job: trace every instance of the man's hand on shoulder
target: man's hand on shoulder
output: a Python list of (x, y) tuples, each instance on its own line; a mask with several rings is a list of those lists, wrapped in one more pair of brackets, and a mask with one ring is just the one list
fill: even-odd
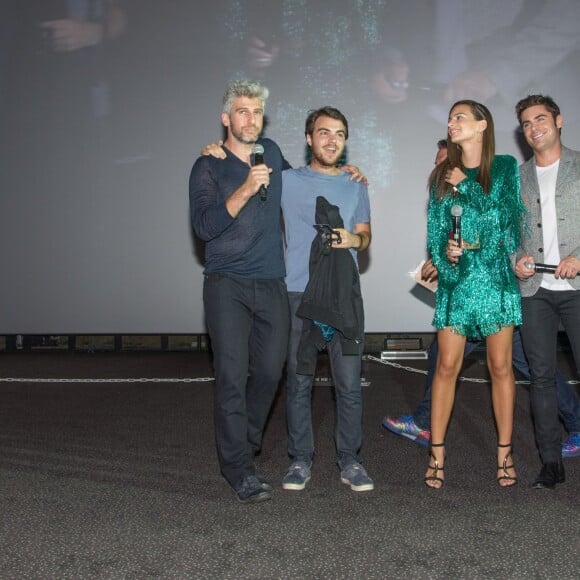
[(205, 146), (202, 150), (201, 155), (204, 156), (211, 156), (222, 159), (226, 159), (226, 154), (223, 148), (223, 140), (220, 140), (216, 143), (212, 143)]
[(368, 186), (368, 181), (366, 177), (357, 166), (346, 164), (344, 165), (340, 166), (340, 169), (345, 172), (350, 174), (350, 180), (353, 180), (357, 182), (362, 182)]

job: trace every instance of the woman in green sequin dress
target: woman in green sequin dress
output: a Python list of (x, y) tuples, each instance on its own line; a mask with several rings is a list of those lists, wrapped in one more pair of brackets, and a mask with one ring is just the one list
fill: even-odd
[[(511, 454), (511, 444), (515, 398), (515, 386), (512, 365), (512, 336), (514, 326), (522, 323), (519, 289), (508, 258), (519, 245), (520, 221), (524, 210), (519, 191), (519, 174), (517, 161), (512, 156), (496, 155), (493, 120), (487, 108), (477, 102), (465, 100), (455, 103), (451, 109), (448, 124), (448, 159), (434, 169), (429, 179), (430, 195), (428, 215), (428, 250), (439, 273), (439, 283), (436, 295), (436, 306), (433, 324), (438, 330), (439, 352), (433, 385), (432, 399), (430, 460), (425, 479), (426, 486), (438, 489), (443, 485), (445, 456), (444, 441), (454, 401), (456, 383), (462, 364), (466, 338), (486, 338), (488, 367), (491, 377), (492, 400), (498, 434), (497, 481), (501, 487), (512, 487), (517, 481)], [(461, 247), (449, 239), (452, 228), (451, 208), (455, 205), (461, 206)]]

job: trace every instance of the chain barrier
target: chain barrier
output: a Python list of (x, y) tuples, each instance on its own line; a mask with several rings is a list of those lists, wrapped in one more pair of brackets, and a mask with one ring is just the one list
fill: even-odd
[[(388, 360), (381, 359), (372, 355), (364, 355), (364, 359), (393, 367), (405, 371), (424, 375), (425, 377), (428, 371), (424, 370), (402, 365)], [(483, 383), (490, 383), (489, 379), (476, 378), (470, 377), (459, 376), (459, 380), (464, 382)], [(565, 382), (571, 385), (580, 384), (579, 380), (571, 379)], [(530, 380), (520, 380), (514, 382), (517, 384), (524, 384), (522, 385), (530, 384)]]
[[(0, 377), (0, 383), (110, 383), (180, 383), (211, 382), (215, 381), (214, 377), (205, 377), (193, 378), (189, 377), (179, 378), (170, 377), (160, 378), (34, 378), (12, 377)], [(362, 359), (410, 372), (426, 376), (428, 371), (404, 365), (388, 360), (384, 360), (372, 355), (364, 355)], [(459, 381), (478, 383), (490, 383), (489, 379), (459, 376)], [(580, 384), (579, 380), (572, 379), (565, 382), (571, 385)], [(515, 384), (529, 384), (529, 380), (519, 380)]]
[(0, 377), (0, 382), (13, 383), (180, 383), (203, 382), (210, 382), (214, 381), (214, 377), (190, 378), (26, 378)]

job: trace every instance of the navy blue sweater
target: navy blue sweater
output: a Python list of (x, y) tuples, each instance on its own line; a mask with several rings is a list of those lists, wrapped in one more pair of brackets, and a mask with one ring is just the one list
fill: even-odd
[(191, 171), (189, 183), (190, 208), (192, 225), (198, 237), (205, 241), (205, 273), (223, 273), (251, 279), (271, 279), (285, 276), (281, 223), (281, 172), (290, 167), (276, 143), (269, 139), (259, 139), (264, 148), (264, 161), (272, 170), (266, 201), (261, 200), (257, 195), (251, 198), (235, 219), (227, 211), (225, 201), (247, 178), (249, 166), (224, 147), (227, 155), (226, 159), (218, 159), (211, 156), (202, 156), (197, 159)]

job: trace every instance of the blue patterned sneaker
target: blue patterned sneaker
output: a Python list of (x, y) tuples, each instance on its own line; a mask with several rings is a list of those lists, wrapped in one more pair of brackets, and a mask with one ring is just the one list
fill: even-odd
[(404, 437), (422, 446), (427, 447), (430, 441), (430, 431), (419, 427), (415, 422), (413, 415), (405, 415), (396, 417), (385, 416), (382, 420), (382, 426), (396, 435)]
[(303, 490), (311, 477), (311, 471), (310, 467), (307, 463), (300, 461), (296, 461), (291, 464), (286, 476), (282, 479), (282, 487), (286, 490)]
[(374, 489), (374, 483), (360, 463), (353, 462), (345, 467), (341, 472), (341, 482), (350, 486), (351, 489), (358, 492), (363, 491), (369, 491)]
[(562, 457), (565, 458), (580, 457), (580, 432), (574, 432), (569, 435), (562, 443)]

